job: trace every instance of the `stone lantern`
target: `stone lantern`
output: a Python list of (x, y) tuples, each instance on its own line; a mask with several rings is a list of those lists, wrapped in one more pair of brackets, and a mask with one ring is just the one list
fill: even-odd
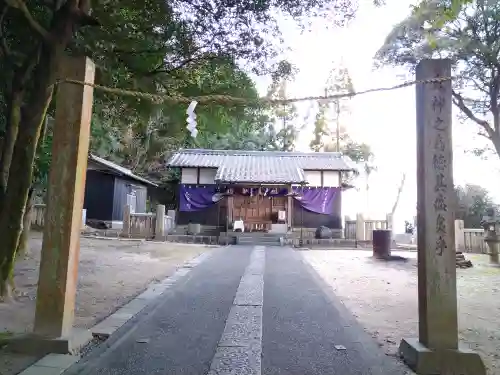
[(494, 210), (490, 208), (491, 209), (487, 209), (486, 214), (482, 219), (481, 224), (484, 229), (485, 235), (484, 239), (489, 249), (490, 263), (495, 264), (499, 264), (499, 256), (500, 238), (499, 234), (500, 228), (500, 216), (496, 215)]

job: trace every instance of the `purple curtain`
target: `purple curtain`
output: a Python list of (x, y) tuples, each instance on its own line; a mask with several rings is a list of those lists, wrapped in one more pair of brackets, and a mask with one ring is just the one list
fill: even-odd
[(331, 214), (333, 209), (333, 203), (337, 193), (341, 189), (337, 187), (298, 187), (293, 189), (296, 194), (294, 197), (300, 204), (303, 208), (309, 211), (322, 214)]
[(211, 206), (221, 200), (223, 196), (219, 192), (216, 185), (198, 186), (180, 185), (180, 198), (179, 207), (180, 211), (186, 211), (190, 212), (202, 210)]
[[(192, 212), (202, 210), (215, 204), (223, 198), (218, 185), (195, 186), (197, 185), (180, 185), (180, 202), (179, 207), (180, 211)], [(300, 204), (305, 209), (312, 212), (323, 214), (331, 214), (335, 197), (340, 188), (322, 187), (294, 187), (293, 192), (295, 193), (294, 197)], [(260, 194), (268, 196), (284, 196), (288, 193), (287, 189), (267, 188), (256, 188), (252, 189), (244, 188), (234, 189), (234, 193), (245, 195), (255, 195)]]

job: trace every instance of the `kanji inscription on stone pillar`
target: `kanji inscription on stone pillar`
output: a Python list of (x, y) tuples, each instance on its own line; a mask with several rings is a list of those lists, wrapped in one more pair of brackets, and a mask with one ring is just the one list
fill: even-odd
[[(456, 277), (456, 256), (454, 236), (454, 217), (452, 207), (452, 200), (454, 196), (452, 148), (452, 107), (451, 80), (432, 83), (419, 84), (417, 90), (417, 210), (419, 277), (419, 340), (429, 348), (458, 348)], [(417, 80), (451, 77), (451, 63), (447, 60), (426, 60), (417, 66)]]
[(417, 164), (417, 217), (418, 239), (418, 283), (419, 335), (418, 339), (403, 339), (400, 348), (400, 353), (405, 361), (420, 375), (449, 374), (477, 375), (486, 373), (480, 356), (467, 349), (459, 348), (457, 302), (455, 232), (453, 208), (454, 194), (452, 144), (452, 95), (451, 60), (442, 60), (423, 60), (417, 65), (416, 74), (417, 84), (416, 90)]

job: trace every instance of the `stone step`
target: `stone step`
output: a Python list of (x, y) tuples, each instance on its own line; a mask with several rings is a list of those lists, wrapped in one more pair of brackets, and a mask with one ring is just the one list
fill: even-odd
[(264, 238), (275, 238), (279, 239), (279, 238), (284, 236), (287, 234), (276, 233), (272, 233), (252, 232), (230, 232), (226, 233), (224, 232), (220, 234), (222, 235), (226, 235), (226, 234), (233, 237)]
[(268, 237), (240, 236), (236, 239), (238, 244), (247, 245), (253, 244), (272, 245), (280, 245), (280, 237), (274, 238)]
[[(356, 241), (352, 240), (344, 239), (321, 239), (307, 238), (303, 238), (303, 246), (318, 247), (344, 248), (355, 248), (360, 246)], [(285, 238), (285, 244), (296, 247), (300, 245), (300, 238)]]
[(275, 240), (253, 239), (255, 238), (238, 238), (238, 243), (279, 243), (280, 241), (279, 239)]

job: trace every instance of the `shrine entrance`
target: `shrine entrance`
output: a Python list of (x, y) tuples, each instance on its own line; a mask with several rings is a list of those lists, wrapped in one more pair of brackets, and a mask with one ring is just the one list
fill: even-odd
[(232, 204), (233, 220), (242, 220), (244, 223), (245, 232), (269, 232), (272, 228), (272, 223), (276, 224), (282, 221), (286, 221), (287, 197), (283, 196), (269, 196), (260, 193), (253, 195), (240, 194), (234, 194)]

